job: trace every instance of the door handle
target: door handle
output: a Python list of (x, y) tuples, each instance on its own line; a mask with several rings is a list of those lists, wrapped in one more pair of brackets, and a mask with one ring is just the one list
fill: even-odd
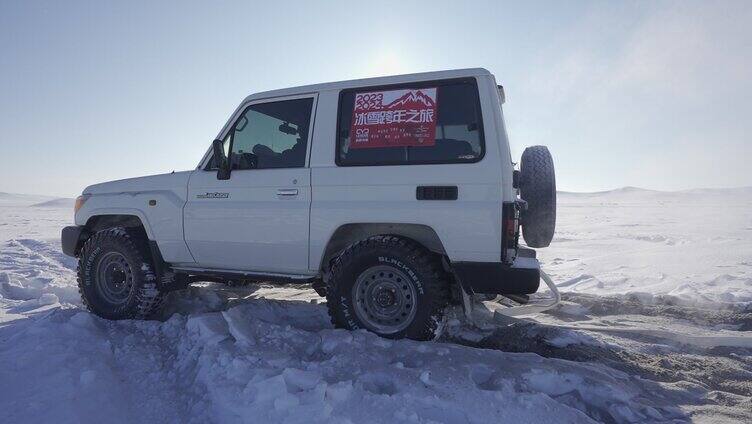
[(297, 196), (298, 194), (298, 189), (278, 189), (277, 191), (277, 195), (280, 196)]

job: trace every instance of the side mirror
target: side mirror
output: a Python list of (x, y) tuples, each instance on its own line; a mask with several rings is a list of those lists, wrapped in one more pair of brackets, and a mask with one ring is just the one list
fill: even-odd
[(216, 139), (212, 143), (213, 151), (213, 157), (218, 169), (217, 174), (217, 180), (225, 180), (229, 179), (230, 175), (230, 166), (228, 158), (225, 156), (223, 143), (222, 140)]

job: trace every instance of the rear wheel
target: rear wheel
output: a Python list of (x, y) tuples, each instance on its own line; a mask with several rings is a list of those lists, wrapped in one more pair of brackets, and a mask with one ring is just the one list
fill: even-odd
[(327, 303), (332, 322), (336, 327), (351, 329), (365, 328), (384, 337), (395, 338), (406, 337), (419, 340), (433, 339), (437, 334), (443, 321), (444, 310), (449, 300), (449, 281), (437, 256), (414, 242), (394, 236), (375, 236), (349, 246), (335, 261), (327, 286)]
[(112, 228), (96, 232), (84, 245), (79, 256), (78, 271), (78, 283), (82, 301), (90, 311), (101, 317), (108, 319), (148, 318), (161, 308), (166, 290), (161, 289), (152, 267), (150, 259), (137, 235), (130, 233), (123, 228)]

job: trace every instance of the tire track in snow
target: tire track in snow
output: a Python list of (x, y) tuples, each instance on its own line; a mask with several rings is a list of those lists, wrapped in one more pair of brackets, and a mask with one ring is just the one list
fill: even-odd
[(532, 352), (548, 358), (559, 358), (577, 362), (598, 363), (643, 379), (658, 382), (678, 393), (686, 393), (678, 402), (696, 418), (709, 414), (731, 420), (752, 421), (752, 411), (748, 407), (752, 399), (752, 334), (746, 328), (752, 320), (752, 314), (732, 309), (711, 310), (673, 305), (646, 305), (635, 300), (569, 293), (565, 295), (565, 301), (557, 308), (528, 319), (501, 318), (480, 331), (459, 327), (450, 330), (448, 339), (465, 345), (511, 352)]
[(55, 295), (63, 302), (75, 304), (80, 304), (75, 275), (76, 260), (63, 255), (58, 245), (49, 242), (30, 239), (13, 239), (5, 242), (0, 251), (0, 294), (11, 299), (22, 300), (36, 299), (46, 293), (51, 293)]

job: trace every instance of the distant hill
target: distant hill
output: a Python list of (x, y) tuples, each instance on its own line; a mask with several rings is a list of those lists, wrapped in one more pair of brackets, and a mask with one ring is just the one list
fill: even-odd
[(738, 187), (734, 188), (708, 188), (692, 189), (680, 191), (683, 193), (702, 194), (718, 194), (735, 195), (733, 194), (742, 195), (752, 195), (752, 187)]
[(43, 202), (55, 199), (53, 196), (32, 195), (12, 193), (0, 192), (0, 205), (5, 206), (28, 206), (32, 204)]
[(724, 188), (709, 188), (674, 191), (661, 191), (628, 186), (611, 190), (595, 192), (577, 192), (557, 191), (557, 195), (562, 201), (579, 203), (584, 202), (610, 202), (625, 203), (650, 201), (653, 202), (676, 201), (708, 201), (727, 202), (752, 201), (752, 187)]
[(48, 208), (73, 208), (75, 200), (71, 198), (57, 198), (55, 199), (49, 200), (42, 202), (30, 205), (31, 207)]
[(624, 195), (655, 195), (690, 194), (719, 194), (723, 195), (734, 194), (752, 194), (752, 187), (720, 188), (701, 188), (673, 191), (665, 191), (641, 188), (630, 186), (623, 187), (610, 190), (591, 192), (583, 192), (557, 191), (557, 194), (563, 195), (582, 196)]
[(590, 192), (579, 192), (561, 191), (557, 191), (557, 194), (566, 195), (581, 196), (589, 196), (612, 195), (630, 194), (649, 193), (661, 193), (660, 191), (630, 186), (626, 186), (624, 187), (618, 188), (610, 190)]

